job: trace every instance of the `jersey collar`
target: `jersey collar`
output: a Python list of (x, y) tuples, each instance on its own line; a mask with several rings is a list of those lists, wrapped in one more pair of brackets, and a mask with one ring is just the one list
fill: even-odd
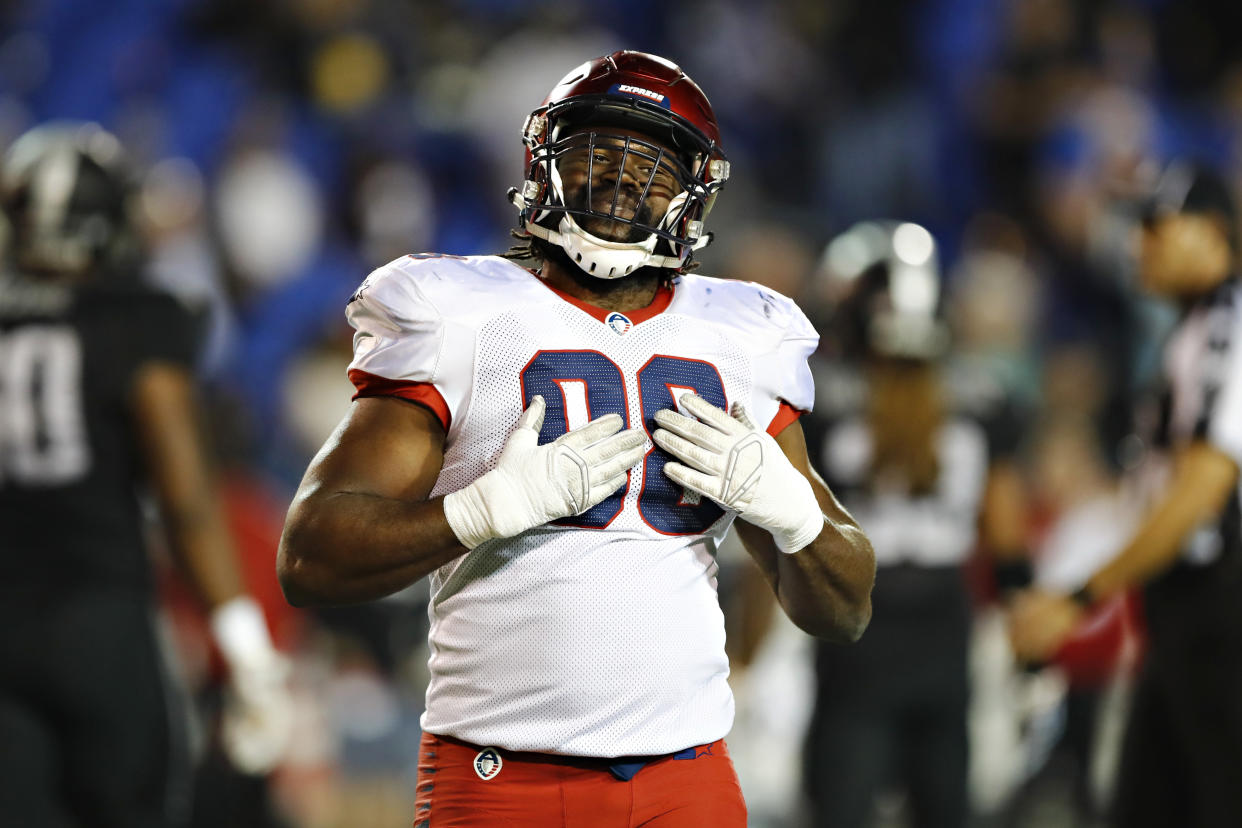
[[(629, 319), (631, 323), (636, 325), (653, 317), (666, 310), (671, 303), (674, 296), (674, 288), (668, 285), (660, 285), (652, 302), (645, 307), (623, 311), (616, 311)], [(591, 304), (572, 296), (553, 286), (536, 274), (536, 276), (543, 285), (562, 299), (587, 313), (601, 322), (606, 322), (607, 318), (614, 312)]]

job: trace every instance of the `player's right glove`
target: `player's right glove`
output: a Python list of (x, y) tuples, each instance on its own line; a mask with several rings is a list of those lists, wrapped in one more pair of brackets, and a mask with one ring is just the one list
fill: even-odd
[(624, 420), (617, 414), (609, 414), (568, 432), (550, 444), (537, 444), (546, 406), (542, 396), (534, 396), (505, 445), (496, 467), (463, 489), (444, 497), (445, 516), (457, 537), (469, 550), (490, 539), (511, 537), (555, 519), (583, 513), (618, 490), (626, 481), (626, 470), (638, 463), (644, 454), (645, 434), (639, 429), (620, 430)]
[(289, 683), (290, 663), (272, 644), (262, 612), (256, 602), (248, 597), (238, 597), (213, 610), (209, 623), (229, 669), (229, 676), (221, 725), (221, 738), (227, 754), (237, 768), (247, 774), (260, 775), (272, 770), (284, 759), (293, 736), (293, 706)]

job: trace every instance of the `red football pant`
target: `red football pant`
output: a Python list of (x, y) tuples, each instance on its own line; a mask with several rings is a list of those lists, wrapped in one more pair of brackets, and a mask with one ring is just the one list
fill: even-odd
[(494, 750), (500, 759), (499, 769), (483, 747), (426, 733), (422, 736), (414, 828), (699, 828), (746, 828), (746, 811), (741, 789), (723, 740), (696, 748), (694, 758), (662, 757), (646, 765), (629, 781), (620, 780), (609, 771), (607, 760)]

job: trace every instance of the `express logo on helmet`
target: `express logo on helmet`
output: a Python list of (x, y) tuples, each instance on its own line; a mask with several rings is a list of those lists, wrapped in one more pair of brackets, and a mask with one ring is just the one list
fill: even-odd
[(616, 84), (609, 91), (615, 94), (623, 94), (643, 98), (668, 108), (670, 107), (669, 103), (665, 95), (645, 88), (627, 84)]

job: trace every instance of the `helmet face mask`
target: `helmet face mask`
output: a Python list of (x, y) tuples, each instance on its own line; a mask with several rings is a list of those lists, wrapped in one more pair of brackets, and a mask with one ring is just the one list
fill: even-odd
[(584, 132), (571, 135), (550, 147), (549, 179), (558, 205), (547, 212), (562, 212), (574, 218), (576, 224), (604, 240), (637, 243), (653, 233), (670, 242), (682, 241), (669, 227), (676, 227), (692, 203), (684, 197), (670, 215), (671, 203), (677, 195), (695, 187), (690, 171), (666, 149), (635, 134)]
[(603, 279), (620, 278), (645, 265), (682, 271), (693, 253), (711, 241), (702, 224), (729, 172), (710, 105), (699, 89), (675, 64), (638, 52), (619, 52), (583, 65), (567, 76), (526, 122), (522, 135), (527, 148), (527, 179), (522, 189), (511, 192), (524, 231), (563, 248), (573, 262), (590, 275)]

